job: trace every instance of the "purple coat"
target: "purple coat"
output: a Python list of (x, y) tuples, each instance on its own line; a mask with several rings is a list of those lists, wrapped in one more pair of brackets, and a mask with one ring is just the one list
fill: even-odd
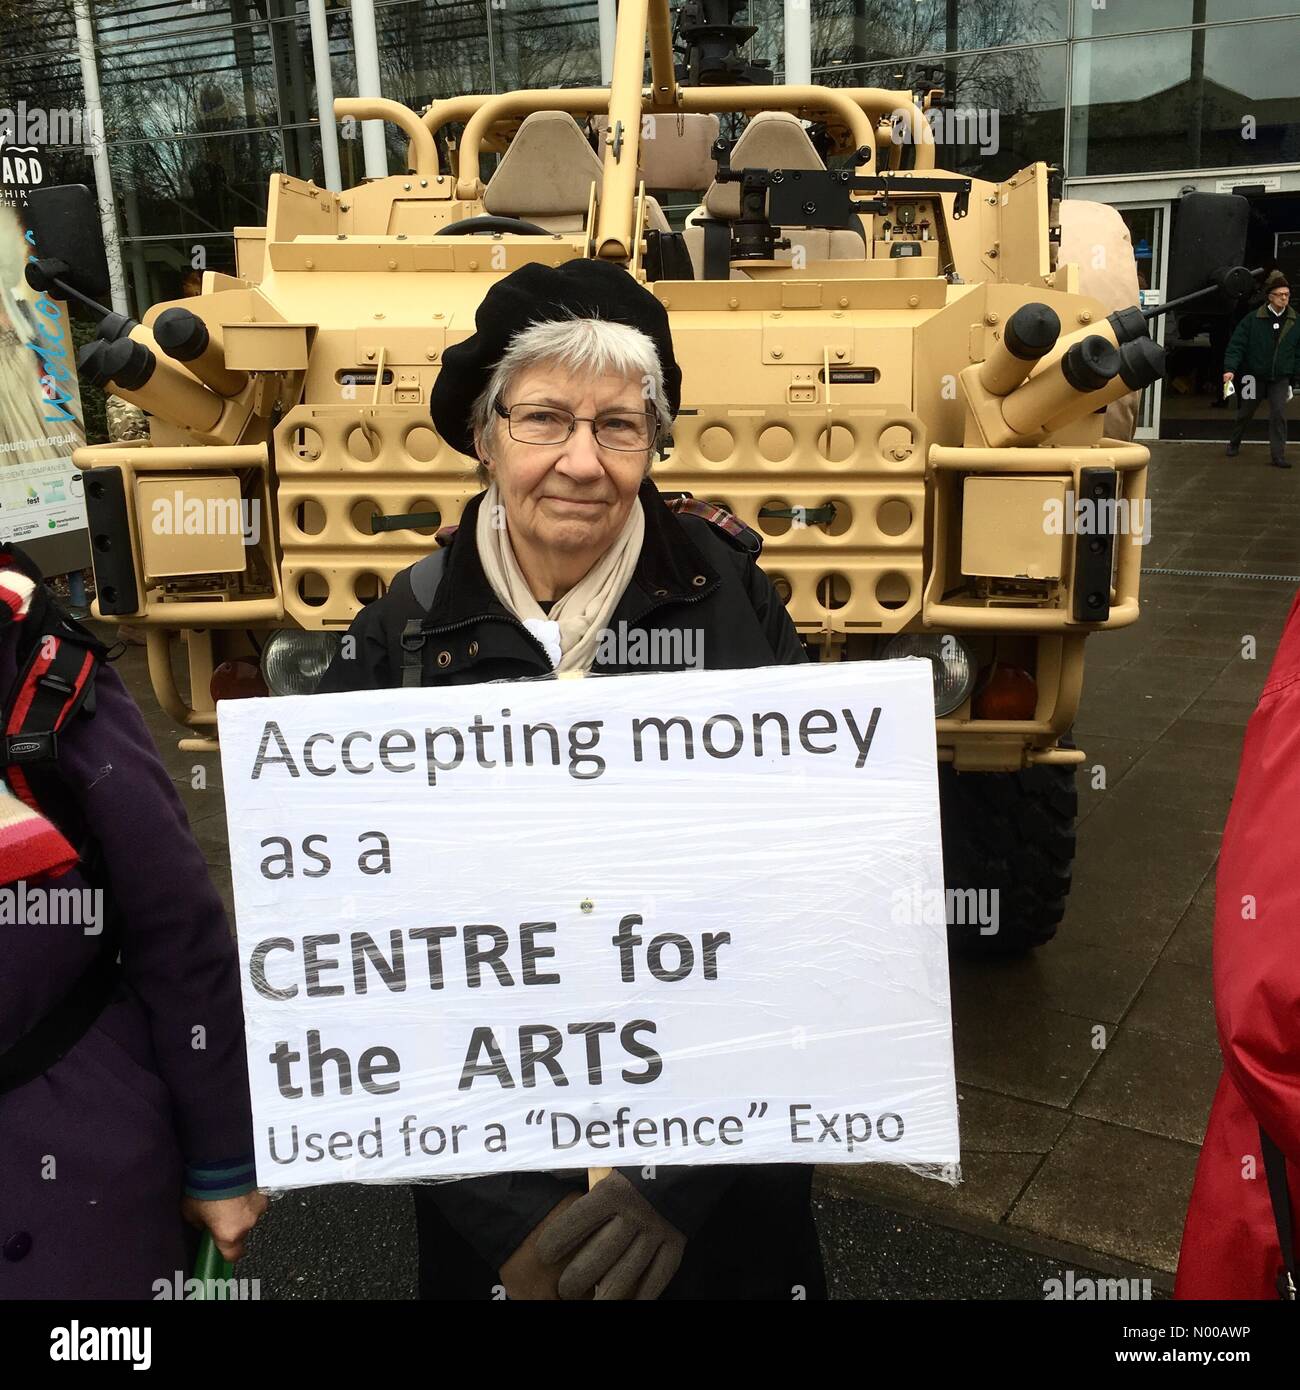
[[(96, 679), (97, 712), (77, 715), (60, 736), (59, 773), (104, 852), (112, 892), (122, 914), (122, 986), (84, 1037), (43, 1075), (0, 1096), (0, 1298), (151, 1298), (153, 1281), (187, 1275), (181, 1195), (230, 1196), (253, 1187), (251, 1122), (237, 958), (225, 914), (176, 792), (137, 709), (113, 668), (103, 664)], [(0, 921), (0, 1053), (59, 1002), (94, 959), (102, 939), (76, 925), (40, 926)], [(15, 682), (16, 625), (0, 627), (0, 693)], [(76, 869), (49, 886), (83, 888), (87, 883)]]

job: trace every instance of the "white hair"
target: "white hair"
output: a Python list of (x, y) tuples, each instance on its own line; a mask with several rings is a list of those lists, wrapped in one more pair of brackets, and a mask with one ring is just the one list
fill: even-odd
[(554, 365), (579, 378), (613, 374), (640, 381), (647, 408), (655, 412), (662, 431), (670, 430), (673, 418), (668, 405), (662, 365), (654, 341), (641, 330), (618, 322), (575, 316), (567, 319), (537, 322), (513, 336), (472, 411), (471, 424), (476, 437), (489, 441), (501, 420), (495, 409), (518, 373), (543, 365)]

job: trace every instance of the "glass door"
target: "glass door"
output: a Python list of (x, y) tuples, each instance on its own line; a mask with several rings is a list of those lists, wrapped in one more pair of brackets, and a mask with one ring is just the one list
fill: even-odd
[[(1147, 307), (1162, 303), (1167, 274), (1170, 203), (1166, 201), (1133, 201), (1114, 205), (1128, 228), (1136, 261), (1141, 305)], [(1159, 435), (1163, 411), (1177, 408), (1183, 384), (1180, 379), (1170, 381), (1172, 399), (1166, 400), (1165, 381), (1158, 381), (1143, 392), (1136, 427), (1136, 438), (1153, 438)], [(1169, 350), (1170, 344), (1166, 342), (1167, 320), (1162, 317), (1151, 321), (1150, 335)]]

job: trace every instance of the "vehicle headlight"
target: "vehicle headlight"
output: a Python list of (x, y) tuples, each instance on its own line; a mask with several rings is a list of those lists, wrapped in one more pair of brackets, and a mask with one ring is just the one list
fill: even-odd
[(314, 693), (323, 675), (340, 648), (341, 640), (338, 633), (292, 630), (280, 630), (272, 635), (265, 644), (261, 659), (261, 672), (272, 695), (304, 695)]
[(898, 634), (886, 643), (881, 654), (882, 659), (913, 657), (927, 657), (932, 665), (935, 713), (937, 717), (946, 716), (961, 705), (970, 694), (975, 682), (977, 671), (976, 665), (964, 642), (952, 634)]

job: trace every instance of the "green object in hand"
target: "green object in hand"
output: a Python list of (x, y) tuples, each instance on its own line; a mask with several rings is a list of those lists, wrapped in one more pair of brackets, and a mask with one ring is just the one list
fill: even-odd
[(210, 1233), (205, 1232), (201, 1240), (194, 1270), (194, 1278), (199, 1281), (200, 1288), (195, 1297), (199, 1299), (209, 1299), (213, 1297), (212, 1283), (218, 1280), (225, 1281), (233, 1278), (233, 1265), (221, 1256)]

